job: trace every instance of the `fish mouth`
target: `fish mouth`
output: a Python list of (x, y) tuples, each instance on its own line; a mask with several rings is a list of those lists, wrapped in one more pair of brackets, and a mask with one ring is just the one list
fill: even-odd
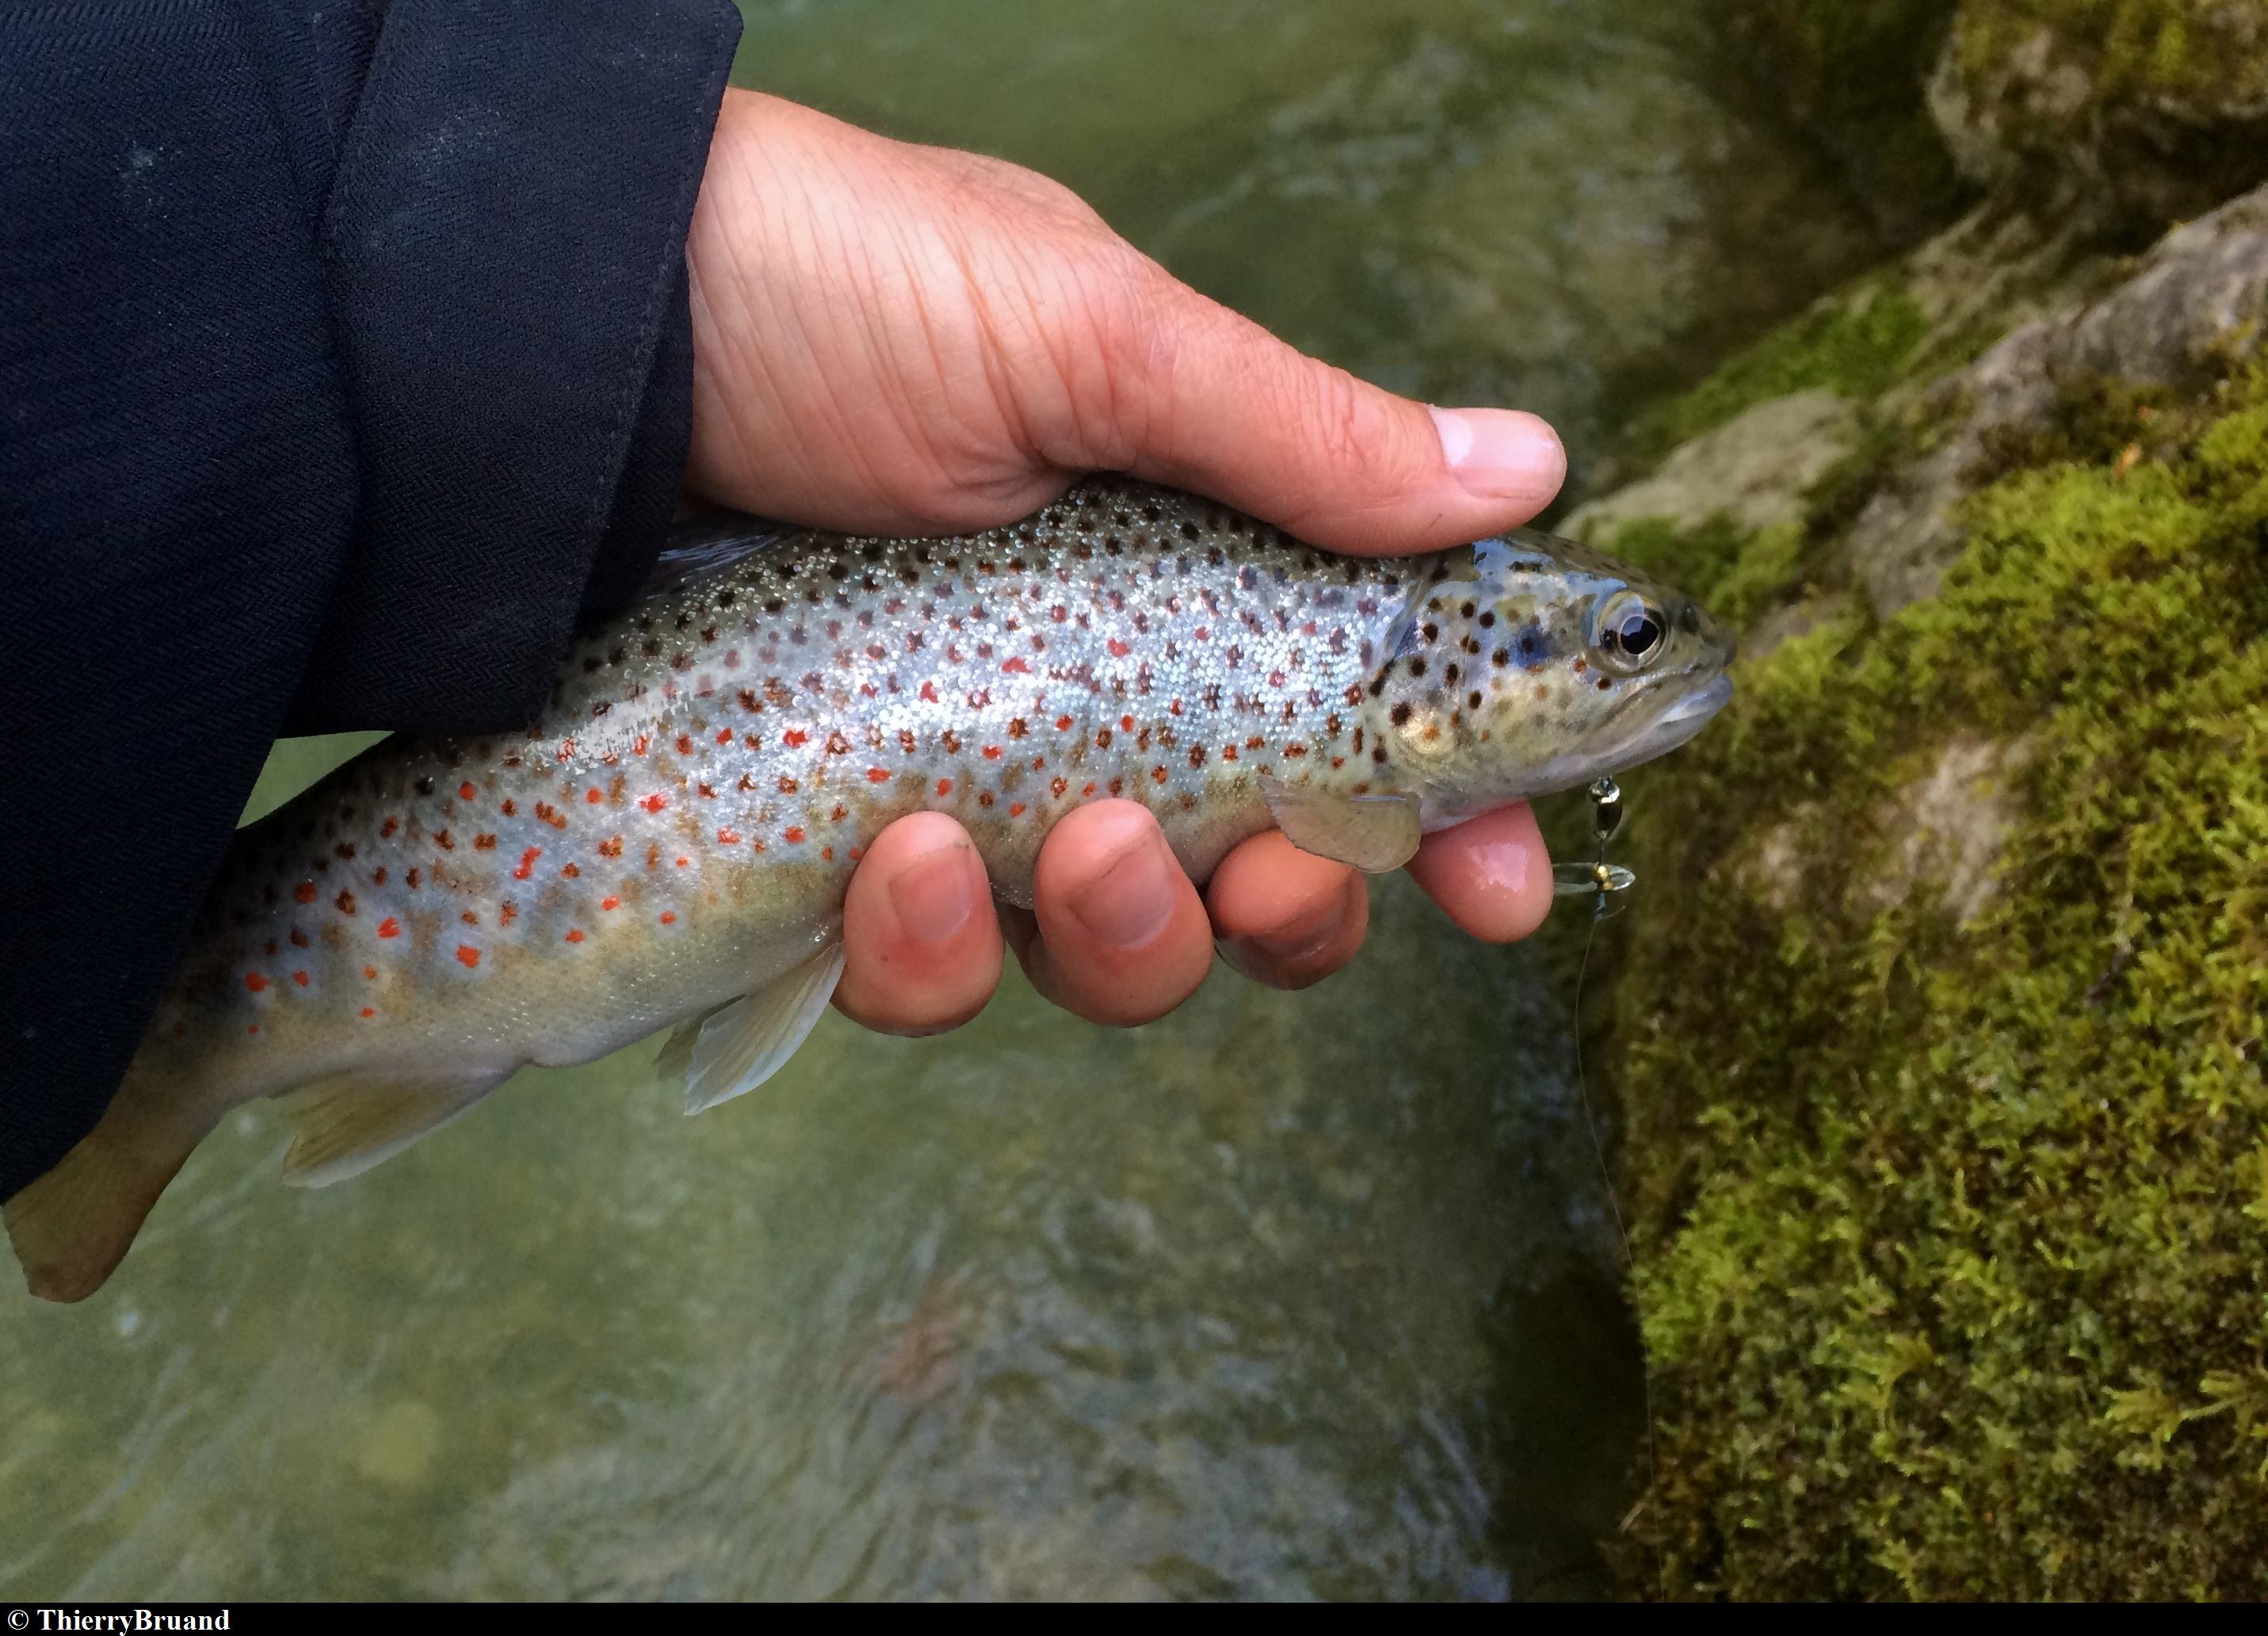
[(1657, 726), (1665, 726), (1691, 721), (1705, 721), (1722, 709), (1733, 696), (1734, 685), (1730, 674), (1720, 674), (1705, 687), (1690, 691), (1674, 704), (1657, 721)]
[(1690, 741), (1730, 700), (1734, 688), (1729, 673), (1719, 673), (1705, 684), (1685, 692), (1645, 726), (1624, 751), (1624, 765), (1632, 765), (1660, 756)]

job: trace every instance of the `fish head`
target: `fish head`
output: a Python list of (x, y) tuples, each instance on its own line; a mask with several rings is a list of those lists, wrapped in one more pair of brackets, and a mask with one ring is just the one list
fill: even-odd
[(1387, 637), (1387, 662), (1373, 679), (1366, 716), (1385, 750), (1392, 785), (1421, 796), (1425, 828), (1436, 829), (1509, 801), (1578, 786), (1659, 756), (1690, 740), (1730, 698), (1734, 638), (1694, 601), (1583, 544), (1533, 530), (1518, 530), (1427, 559)]

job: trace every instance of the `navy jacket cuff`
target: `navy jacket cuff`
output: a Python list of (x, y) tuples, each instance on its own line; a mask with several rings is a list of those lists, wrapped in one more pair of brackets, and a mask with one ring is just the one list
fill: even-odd
[(674, 511), (689, 432), (690, 344), (683, 244), (741, 19), (729, 0), (394, 0), (384, 10), (342, 135), (320, 232), (361, 485), (356, 534), (291, 715), (294, 732), (364, 726), (460, 733), (523, 726), (540, 710), (578, 617), (623, 601), (650, 564)]

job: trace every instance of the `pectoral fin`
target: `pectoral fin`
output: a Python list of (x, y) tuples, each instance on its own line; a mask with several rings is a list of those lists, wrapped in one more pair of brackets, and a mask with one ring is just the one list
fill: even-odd
[(821, 945), (802, 962), (761, 989), (680, 1028), (662, 1055), (664, 1071), (683, 1062), (686, 1111), (689, 1116), (752, 1090), (774, 1074), (799, 1047), (828, 1006), (844, 966), (844, 947), (839, 935)]
[(1293, 844), (1304, 851), (1344, 863), (1367, 873), (1386, 873), (1400, 867), (1417, 851), (1421, 836), (1418, 797), (1407, 793), (1351, 795), (1288, 784), (1267, 774), (1257, 780), (1277, 824)]
[(282, 1104), (295, 1132), (284, 1161), (283, 1181), (292, 1187), (322, 1187), (364, 1172), (468, 1112), (510, 1075), (509, 1067), (446, 1077), (409, 1078), (360, 1073), (323, 1080), (285, 1095)]

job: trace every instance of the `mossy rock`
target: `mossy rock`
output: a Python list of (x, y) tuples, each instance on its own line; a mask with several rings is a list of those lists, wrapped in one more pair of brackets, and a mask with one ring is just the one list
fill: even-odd
[(2254, 0), (1964, 0), (1930, 89), (1930, 107), (1963, 174), (2036, 213), (2081, 216), (2108, 232), (2144, 234), (2204, 210), (2268, 177), (2268, 10)]
[[(1966, 545), (1938, 593), (1886, 620), (1835, 618), (1743, 665), (1728, 716), (1674, 761), (1630, 777), (1631, 860), (1648, 886), (1648, 935), (1631, 937), (1615, 983), (1611, 1076), (1624, 1122), (1620, 1168), (1655, 1404), (1654, 1478), (1625, 1547), (1635, 1589), (1741, 1596), (2247, 1596), (2268, 1592), (2268, 372), (2251, 365), (2201, 391), (2085, 394), (1961, 511)], [(1781, 530), (1747, 536), (1616, 541), (1617, 548), (1678, 559), (1695, 591), (1758, 609), (1832, 570), (1832, 556)]]

